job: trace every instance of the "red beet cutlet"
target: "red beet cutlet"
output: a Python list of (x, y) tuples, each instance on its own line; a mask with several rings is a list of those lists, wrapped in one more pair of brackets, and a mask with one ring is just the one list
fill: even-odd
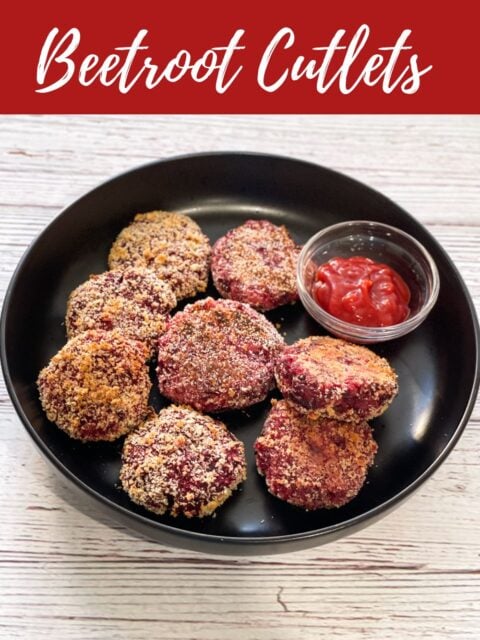
[(71, 293), (67, 304), (66, 324), (67, 334), (69, 338), (89, 329), (118, 330), (128, 337), (140, 340), (146, 343), (152, 356), (155, 353), (159, 335), (165, 330), (167, 314), (176, 306), (176, 299), (170, 286), (161, 280), (149, 269), (129, 267), (125, 269), (108, 271), (98, 275), (93, 275)]
[(342, 420), (371, 419), (380, 415), (386, 410), (398, 391), (397, 375), (387, 361), (364, 347), (331, 337), (312, 336), (301, 340), (285, 348), (277, 359), (275, 373), (278, 386), (284, 397), (321, 416), (325, 416)]
[(356, 422), (345, 422), (324, 418), (311, 419), (292, 403), (282, 400), (274, 403), (262, 431), (255, 444), (257, 469), (265, 478), (268, 489), (275, 496), (291, 504), (307, 510), (340, 507), (356, 496), (364, 483), (368, 469), (372, 465), (377, 449), (370, 426), (364, 421)]
[(208, 283), (211, 248), (208, 238), (203, 234), (198, 224), (186, 215), (170, 212), (155, 211), (137, 215), (131, 224), (122, 230), (112, 245), (108, 259), (110, 269), (138, 266), (152, 269), (160, 279), (168, 282), (178, 300), (193, 296), (197, 293), (205, 291)]
[(244, 446), (221, 422), (187, 407), (171, 405), (149, 420), (126, 438), (123, 449), (120, 477), (123, 488), (134, 502), (157, 514), (169, 513), (174, 516), (201, 517), (209, 515), (229, 498), (233, 491), (246, 477), (246, 467)]
[(212, 252), (212, 263), (211, 267), (213, 279), (216, 288), (223, 297), (247, 303), (262, 311), (269, 310), (285, 304), (295, 302), (298, 298), (296, 283), (296, 266), (299, 250), (284, 226), (277, 226), (266, 220), (250, 220), (240, 226), (233, 229), (215, 243)]
[(89, 330), (73, 338), (57, 353), (40, 373), (37, 382), (42, 405), (49, 419), (73, 438), (86, 441), (112, 441), (125, 434), (140, 424), (149, 413), (148, 400), (151, 385), (146, 364), (148, 352), (144, 344), (125, 337), (117, 331)]
[(261, 401), (274, 386), (274, 360), (284, 345), (283, 339), (272, 324), (262, 315), (248, 305), (235, 301), (206, 298), (186, 307), (172, 318), (166, 331), (159, 339), (157, 372), (160, 392), (173, 401), (182, 404), (188, 404), (201, 411), (212, 412), (246, 407)]

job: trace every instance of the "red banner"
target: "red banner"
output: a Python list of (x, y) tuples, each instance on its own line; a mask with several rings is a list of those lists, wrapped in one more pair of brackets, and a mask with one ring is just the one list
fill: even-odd
[(476, 26), (472, 3), (460, 2), (448, 7), (405, 0), (400, 3), (370, 2), (328, 3), (302, 0), (286, 5), (246, 0), (237, 4), (216, 1), (167, 4), (147, 1), (126, 6), (118, 2), (77, 3), (53, 2), (28, 6), (18, 3), (3, 9), (0, 68), (2, 86), (1, 113), (478, 113)]

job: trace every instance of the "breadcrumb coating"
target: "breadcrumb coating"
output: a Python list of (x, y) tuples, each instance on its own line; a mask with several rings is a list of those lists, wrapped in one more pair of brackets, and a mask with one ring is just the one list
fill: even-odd
[(155, 354), (159, 335), (165, 331), (169, 312), (176, 306), (176, 298), (168, 283), (161, 281), (152, 270), (136, 267), (128, 267), (90, 276), (89, 280), (78, 286), (69, 296), (65, 324), (69, 339), (88, 329), (118, 330), (128, 337), (146, 342), (151, 355)]
[(49, 419), (73, 438), (85, 441), (112, 441), (127, 433), (140, 424), (149, 413), (148, 400), (151, 384), (146, 363), (149, 352), (143, 343), (129, 339), (116, 331), (89, 330), (71, 339), (50, 361), (40, 373), (37, 381), (41, 403)]
[(266, 220), (249, 220), (242, 225), (231, 230), (214, 244), (212, 252), (212, 262), (211, 267), (213, 279), (216, 288), (223, 297), (247, 303), (264, 312), (298, 300), (296, 280), (296, 265), (300, 249), (294, 242), (285, 226), (277, 226)]
[(201, 411), (211, 412), (241, 408), (260, 402), (274, 386), (274, 360), (284, 345), (283, 339), (273, 325), (261, 314), (248, 305), (235, 301), (206, 298), (186, 307), (172, 318), (166, 331), (159, 339), (157, 372), (160, 392), (175, 402), (188, 404)]
[(172, 212), (155, 211), (137, 214), (131, 224), (122, 230), (112, 245), (108, 260), (110, 270), (130, 266), (138, 266), (152, 269), (160, 279), (166, 281), (171, 287), (178, 301), (190, 297), (206, 290), (208, 282), (211, 250), (209, 239), (204, 235), (196, 222), (188, 216)]
[(275, 370), (275, 374), (278, 386), (285, 398), (297, 403), (307, 410), (312, 411), (318, 416), (324, 416), (344, 420), (371, 419), (380, 415), (388, 408), (398, 391), (398, 385), (396, 373), (387, 361), (365, 347), (327, 336), (310, 336), (285, 348), (277, 360)]
[(123, 488), (134, 502), (157, 514), (163, 515), (167, 512), (173, 516), (202, 517), (210, 515), (231, 496), (232, 492), (246, 477), (246, 466), (244, 446), (221, 422), (185, 406), (170, 405), (127, 437), (123, 448), (120, 478)]
[(290, 402), (283, 400), (274, 402), (263, 429), (255, 444), (256, 462), (259, 473), (264, 476), (270, 493), (289, 503), (307, 510), (338, 507), (344, 505), (356, 496), (364, 483), (368, 469), (372, 465), (377, 449), (370, 426), (364, 421), (356, 422), (346, 422), (325, 418), (311, 418)]

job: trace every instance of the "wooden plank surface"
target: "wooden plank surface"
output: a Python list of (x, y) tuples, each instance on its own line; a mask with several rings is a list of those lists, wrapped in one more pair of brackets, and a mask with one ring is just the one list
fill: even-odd
[[(480, 409), (478, 403), (462, 439), (442, 467), (409, 501), (378, 523), (336, 543), (293, 554), (247, 558), (202, 555), (168, 548), (136, 537), (104, 516), (57, 480), (32, 445), (13, 411), (2, 380), (0, 387), (0, 456), (2, 509), (0, 519), (0, 638), (141, 640), (145, 638), (221, 640), (225, 638), (265, 640), (337, 638), (377, 640), (431, 638), (480, 638)], [(455, 260), (478, 306), (480, 299), (480, 120), (474, 117), (357, 116), (241, 116), (83, 117), (17, 116), (0, 118), (0, 297), (4, 295), (11, 275), (26, 246), (63, 207), (100, 182), (135, 165), (168, 156), (207, 150), (252, 150), (300, 157), (340, 170), (384, 192), (425, 224)]]

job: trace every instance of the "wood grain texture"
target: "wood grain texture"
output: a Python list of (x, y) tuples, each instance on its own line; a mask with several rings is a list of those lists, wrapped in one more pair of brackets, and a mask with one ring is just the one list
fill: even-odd
[[(480, 407), (478, 403), (462, 439), (439, 471), (394, 513), (359, 533), (333, 544), (297, 553), (248, 559), (204, 555), (172, 549), (135, 537), (105, 517), (56, 479), (35, 450), (11, 407), (2, 379), (0, 386), (0, 454), (2, 509), (0, 520), (0, 638), (142, 640), (146, 638), (212, 640), (234, 639), (271, 640), (335, 638), (385, 640), (432, 638), (478, 639), (480, 635), (480, 513), (477, 505), (480, 492)], [(425, 224), (449, 253), (465, 279), (478, 308), (480, 301), (480, 120), (474, 117), (354, 116), (241, 116), (83, 117), (18, 116), (0, 118), (0, 297), (4, 294), (14, 268), (28, 244), (62, 208), (101, 181), (141, 163), (173, 155), (210, 150), (253, 150), (299, 157), (340, 170), (384, 192)]]

